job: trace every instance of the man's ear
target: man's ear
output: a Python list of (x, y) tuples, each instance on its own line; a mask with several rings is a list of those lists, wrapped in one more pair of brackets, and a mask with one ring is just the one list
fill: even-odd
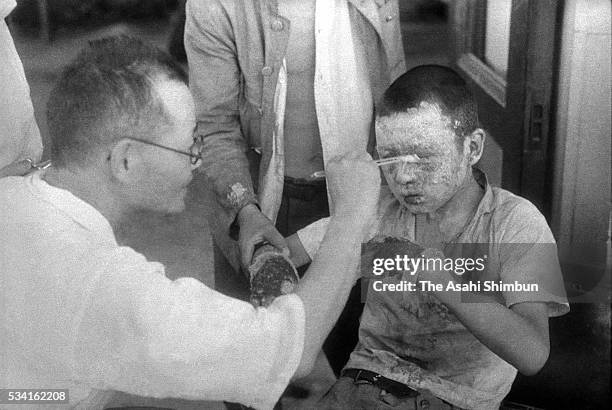
[(137, 174), (139, 166), (142, 162), (142, 159), (140, 154), (135, 148), (134, 144), (127, 139), (121, 139), (113, 145), (110, 155), (109, 160), (110, 169), (112, 176), (121, 182), (126, 183), (133, 179)]
[(480, 159), (483, 153), (486, 134), (484, 130), (480, 128), (476, 128), (471, 134), (466, 137), (466, 142), (468, 145), (469, 150), (468, 152), (468, 156), (470, 166), (476, 165)]

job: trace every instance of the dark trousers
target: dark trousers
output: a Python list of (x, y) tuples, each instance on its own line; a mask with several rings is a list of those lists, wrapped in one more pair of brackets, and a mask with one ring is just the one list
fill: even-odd
[(318, 403), (316, 409), (321, 410), (369, 410), (373, 409), (380, 410), (461, 410), (460, 408), (452, 405), (440, 399), (425, 391), (419, 392), (414, 396), (399, 398), (375, 385), (361, 381), (355, 381), (348, 377), (341, 377)]

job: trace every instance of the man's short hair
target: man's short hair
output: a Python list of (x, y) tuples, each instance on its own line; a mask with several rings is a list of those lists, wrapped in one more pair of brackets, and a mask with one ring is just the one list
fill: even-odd
[(50, 96), (47, 107), (47, 117), (51, 141), (51, 158), (55, 166), (66, 166), (70, 164), (86, 164), (90, 154), (100, 147), (104, 147), (123, 137), (136, 136), (142, 138), (151, 138), (169, 119), (162, 103), (154, 91), (154, 82), (166, 78), (187, 84), (187, 75), (180, 65), (170, 56), (161, 50), (138, 39), (122, 35), (92, 41), (66, 68)]
[(455, 132), (459, 138), (469, 134), (478, 127), (478, 119), (477, 106), (474, 96), (463, 79), (452, 69), (444, 66), (436, 65), (422, 65), (414, 68), (400, 76), (387, 90), (384, 95), (378, 111), (378, 116), (384, 117), (397, 113), (405, 112), (411, 108), (418, 108), (422, 102), (436, 104), (444, 115), (448, 116), (452, 121)]

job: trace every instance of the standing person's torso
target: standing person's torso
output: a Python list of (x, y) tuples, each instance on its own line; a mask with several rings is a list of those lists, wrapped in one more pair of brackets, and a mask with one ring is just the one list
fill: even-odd
[(290, 21), (290, 33), (285, 57), (287, 66), (287, 90), (284, 122), (286, 175), (297, 178), (306, 177), (312, 173), (323, 169), (323, 157), (315, 104), (314, 86), (315, 64), (315, 0), (300, 1), (296, 0), (279, 1), (279, 13)]

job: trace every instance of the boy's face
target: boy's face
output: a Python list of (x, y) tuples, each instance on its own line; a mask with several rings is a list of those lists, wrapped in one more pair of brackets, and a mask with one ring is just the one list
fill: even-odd
[(406, 112), (384, 117), (377, 118), (376, 125), (377, 149), (381, 158), (410, 155), (402, 161), (383, 167), (383, 172), (392, 191), (398, 200), (412, 213), (432, 213), (444, 205), (453, 197), (465, 180), (466, 174), (470, 169), (467, 152), (469, 148), (464, 144), (458, 145), (451, 119), (441, 113), (436, 104), (422, 102), (418, 108), (411, 108)]

